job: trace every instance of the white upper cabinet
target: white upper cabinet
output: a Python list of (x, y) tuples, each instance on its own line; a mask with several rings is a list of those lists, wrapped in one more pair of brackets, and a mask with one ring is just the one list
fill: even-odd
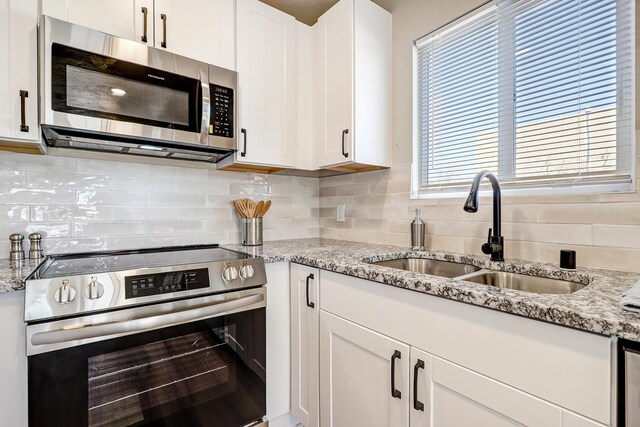
[(191, 0), (187, 3), (176, 0), (122, 0), (102, 1), (98, 0), (42, 0), (42, 14), (91, 28), (120, 37), (140, 42), (208, 63), (235, 70), (235, 53), (234, 0)]
[(318, 76), (319, 91), (318, 134), (321, 155), (320, 167), (329, 167), (353, 164), (386, 167), (391, 166), (391, 31), (392, 27), (391, 14), (369, 0), (341, 0), (322, 16), (317, 23), (316, 33), (319, 59)]
[(295, 165), (296, 151), (296, 23), (294, 18), (257, 0), (243, 0), (237, 3), (237, 67), (239, 75), (239, 118), (238, 151), (235, 155), (235, 162), (241, 164), (259, 165), (277, 168), (289, 168)]
[(162, 43), (166, 43), (166, 49), (175, 53), (229, 69), (235, 69), (235, 37), (234, 0), (189, 0), (188, 2), (176, 0), (155, 0), (155, 47), (163, 47)]
[(111, 0), (107, 1), (99, 0), (42, 0), (42, 14), (73, 23), (132, 40), (142, 41), (144, 26), (144, 15), (143, 8), (147, 9), (148, 43), (153, 45), (153, 0)]
[(39, 141), (37, 75), (37, 30), (38, 8), (37, 0), (0, 0), (0, 139), (18, 141), (35, 142)]

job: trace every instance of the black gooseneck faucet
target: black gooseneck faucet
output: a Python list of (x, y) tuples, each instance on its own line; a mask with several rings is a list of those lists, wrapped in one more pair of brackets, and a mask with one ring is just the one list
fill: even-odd
[(483, 253), (491, 255), (491, 260), (496, 261), (504, 261), (504, 239), (501, 233), (501, 192), (500, 185), (496, 177), (489, 170), (481, 170), (475, 177), (472, 183), (470, 191), (463, 208), (466, 212), (473, 213), (477, 212), (478, 208), (478, 195), (480, 183), (485, 176), (491, 183), (493, 191), (493, 228), (489, 230), (487, 242), (483, 244), (481, 249)]

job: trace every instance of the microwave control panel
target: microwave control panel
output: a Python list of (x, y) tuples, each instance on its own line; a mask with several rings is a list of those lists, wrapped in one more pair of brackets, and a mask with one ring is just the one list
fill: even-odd
[(211, 96), (211, 115), (209, 133), (212, 135), (221, 137), (234, 138), (234, 90), (231, 88), (210, 84)]
[(171, 272), (132, 276), (125, 277), (125, 299), (136, 298), (169, 293), (182, 292), (190, 290), (206, 288), (210, 287), (209, 280), (209, 272), (207, 268), (199, 269)]

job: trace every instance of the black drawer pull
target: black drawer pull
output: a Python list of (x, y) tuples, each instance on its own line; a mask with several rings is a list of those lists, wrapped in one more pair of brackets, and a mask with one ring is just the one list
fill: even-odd
[(414, 367), (414, 371), (413, 394), (413, 406), (415, 410), (424, 412), (424, 404), (418, 400), (418, 375), (419, 369), (425, 369), (424, 361), (418, 359), (416, 364)]
[(314, 278), (314, 274), (309, 274), (306, 279), (306, 303), (308, 307), (313, 308), (315, 307), (315, 304), (312, 302), (310, 302), (309, 290), (310, 280), (313, 280)]
[(401, 392), (395, 388), (395, 363), (396, 359), (401, 359), (401, 353), (397, 350), (395, 350), (393, 355), (391, 359), (391, 394), (393, 398), (397, 398), (400, 399), (401, 397)]

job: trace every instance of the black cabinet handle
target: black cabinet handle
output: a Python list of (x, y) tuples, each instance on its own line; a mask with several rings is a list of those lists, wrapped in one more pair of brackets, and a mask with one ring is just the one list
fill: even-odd
[(20, 131), (23, 132), (29, 132), (29, 127), (26, 123), (26, 99), (28, 96), (28, 91), (20, 90), (19, 95), (21, 99), (21, 120)]
[(312, 302), (310, 302), (309, 291), (310, 280), (313, 280), (314, 278), (314, 274), (309, 274), (306, 279), (306, 303), (308, 307), (313, 308), (315, 307), (315, 304)]
[(161, 14), (161, 19), (163, 22), (163, 40), (161, 43), (161, 47), (163, 48), (167, 48), (167, 15), (165, 14)]
[(350, 130), (346, 129), (342, 131), (342, 154), (344, 157), (348, 157), (348, 152), (345, 151), (345, 136), (350, 132), (348, 131)]
[(418, 359), (416, 364), (414, 367), (413, 395), (413, 406), (415, 410), (424, 412), (424, 404), (418, 400), (418, 373), (419, 369), (425, 369), (424, 361)]
[(141, 42), (147, 43), (148, 25), (148, 9), (147, 7), (143, 7), (142, 6), (141, 11), (144, 17), (143, 20), (143, 34), (141, 38)]
[(247, 130), (243, 128), (242, 127), (241, 132), (243, 135), (243, 151), (241, 151), (240, 155), (243, 157), (245, 157), (247, 152)]
[(395, 350), (393, 355), (391, 359), (391, 394), (393, 398), (397, 398), (400, 399), (401, 397), (401, 392), (395, 388), (395, 363), (396, 359), (401, 359), (401, 353), (397, 350)]

